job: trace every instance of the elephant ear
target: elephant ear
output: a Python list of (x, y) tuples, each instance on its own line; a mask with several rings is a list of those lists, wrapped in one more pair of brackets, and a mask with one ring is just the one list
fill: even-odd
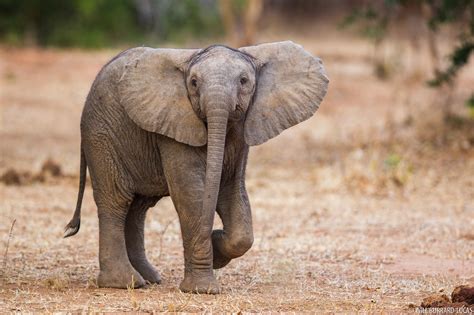
[(118, 86), (120, 102), (131, 119), (140, 127), (145, 130), (158, 133), (174, 139), (180, 142), (194, 146), (201, 146), (207, 143), (207, 133), (205, 125), (196, 115), (189, 101), (183, 72), (187, 62), (197, 50), (187, 49), (168, 49), (136, 48), (133, 52), (125, 55), (126, 60), (122, 65)]
[(289, 41), (270, 43), (240, 48), (240, 50), (256, 58), (260, 66), (258, 82), (253, 102), (247, 113), (244, 130), (246, 143), (251, 146), (261, 144), (278, 135), (284, 130), (310, 118), (316, 111), (327, 91), (329, 81), (325, 73), (321, 60), (304, 50), (301, 46)]

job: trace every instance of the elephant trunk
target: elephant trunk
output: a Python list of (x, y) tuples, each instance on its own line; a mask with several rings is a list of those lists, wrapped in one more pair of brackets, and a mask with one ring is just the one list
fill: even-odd
[(213, 225), (214, 215), (216, 208), (220, 185), (222, 172), (224, 151), (228, 117), (229, 116), (228, 109), (220, 104), (209, 104), (207, 112), (208, 134), (207, 157), (207, 162), (205, 180), (205, 184), (203, 202), (203, 214), (211, 220), (207, 223), (206, 230), (211, 231)]

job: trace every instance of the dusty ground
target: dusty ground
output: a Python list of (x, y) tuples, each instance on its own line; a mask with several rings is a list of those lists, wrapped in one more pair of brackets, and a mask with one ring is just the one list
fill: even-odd
[[(309, 41), (310, 37), (294, 34), (292, 38), (323, 58), (331, 80), (329, 93), (315, 117), (265, 144), (251, 150), (247, 179), (255, 227), (255, 244), (248, 253), (216, 273), (225, 291), (217, 296), (183, 294), (177, 290), (183, 271), (181, 242), (177, 216), (169, 200), (162, 200), (148, 215), (146, 238), (149, 259), (162, 271), (163, 285), (137, 290), (98, 289), (94, 282), (98, 269), (97, 214), (90, 187), (86, 189), (81, 230), (74, 238), (62, 239), (63, 228), (72, 215), (76, 200), (79, 157), (79, 122), (82, 106), (92, 80), (99, 68), (118, 51), (95, 52), (0, 48), (1, 161), (0, 174), (12, 168), (18, 172), (38, 174), (44, 161), (51, 158), (61, 166), (64, 176), (26, 180), (20, 185), (0, 185), (0, 310), (5, 311), (258, 311), (351, 311), (410, 310), (410, 302), (418, 306), (424, 296), (441, 291), (450, 292), (458, 284), (474, 284), (474, 135), (472, 121), (452, 118), (447, 124), (441, 123), (437, 112), (446, 95), (426, 88), (423, 82), (427, 77), (423, 51), (414, 62), (405, 51), (395, 51), (389, 80), (380, 80), (373, 76), (370, 45), (356, 39), (325, 35), (323, 31), (316, 42)], [(463, 72), (450, 101), (458, 105), (468, 96), (474, 85), (474, 68), (472, 63)], [(467, 116), (464, 106), (453, 105), (453, 112)], [(8, 232), (16, 219), (10, 239)], [(4, 253), (9, 239), (8, 255)]]

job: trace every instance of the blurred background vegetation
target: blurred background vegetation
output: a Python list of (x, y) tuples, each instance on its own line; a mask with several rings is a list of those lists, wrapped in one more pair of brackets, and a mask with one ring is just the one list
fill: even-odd
[(184, 36), (208, 36), (218, 34), (220, 29), (217, 9), (214, 1), (192, 0), (173, 1), (169, 0), (150, 1), (146, 0), (73, 0), (69, 1), (55, 0), (2, 0), (0, 6), (0, 35), (3, 41), (14, 44), (33, 44), (44, 46), (77, 47), (95, 48), (140, 41), (178, 39)]
[[(429, 47), (434, 77), (426, 83), (433, 87), (453, 86), (458, 71), (468, 63), (470, 55), (474, 50), (474, 1), (470, 0), (396, 0), (372, 1), (361, 1), (361, 5), (354, 7), (341, 23), (342, 28), (355, 25), (359, 30), (360, 34), (373, 42), (375, 50), (375, 59), (380, 58), (381, 54), (377, 52), (381, 42), (389, 38), (391, 28), (399, 27), (398, 22), (404, 19), (408, 20), (408, 35), (412, 42), (415, 41), (420, 28), (425, 24), (427, 31), (424, 38)], [(443, 67), (441, 66), (440, 55), (437, 42), (437, 32), (446, 25), (457, 30), (454, 34), (455, 38), (450, 54), (448, 55), (449, 63)], [(387, 71), (383, 60), (376, 60), (376, 72), (379, 77), (383, 78), (387, 76)], [(471, 111), (470, 115), (474, 117), (474, 92), (466, 102)]]
[[(255, 43), (260, 24), (265, 23), (264, 17), (277, 16), (277, 23), (297, 24), (333, 15), (342, 30), (356, 31), (374, 44), (374, 67), (376, 75), (382, 79), (386, 78), (390, 73), (384, 54), (380, 52), (381, 43), (392, 35), (402, 23), (409, 26), (404, 35), (416, 45), (425, 40), (430, 49), (433, 76), (427, 83), (434, 87), (453, 86), (457, 72), (467, 63), (474, 48), (474, 1), (470, 0), (338, 0), (332, 1), (314, 0), (99, 0), (0, 0), (0, 40), (9, 45), (24, 45), (93, 48), (132, 45), (159, 45), (164, 42), (183, 43), (191, 39), (198, 40), (204, 38), (225, 42), (237, 47)], [(447, 56), (440, 56), (437, 41), (437, 32), (447, 25), (455, 30), (448, 64), (440, 61)], [(474, 92), (467, 103), (474, 116)], [(428, 31), (419, 33), (424, 25)]]

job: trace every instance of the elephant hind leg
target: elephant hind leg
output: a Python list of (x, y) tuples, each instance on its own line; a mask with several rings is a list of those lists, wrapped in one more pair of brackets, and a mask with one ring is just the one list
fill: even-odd
[(97, 126), (102, 127), (102, 122), (95, 122), (93, 117), (89, 117), (91, 121), (86, 121), (82, 133), (82, 139), (85, 157), (88, 163), (93, 190), (94, 199), (98, 209), (99, 227), (99, 258), (100, 270), (97, 281), (99, 287), (127, 288), (144, 286), (146, 282), (138, 271), (132, 265), (128, 256), (124, 230), (125, 232), (126, 218), (134, 198), (134, 186), (126, 170), (121, 162), (121, 158), (117, 154), (116, 139), (100, 128), (96, 130)]
[(136, 196), (131, 204), (126, 218), (125, 227), (125, 237), (128, 256), (129, 259), (134, 268), (139, 272), (144, 279), (150, 283), (160, 284), (161, 280), (160, 276), (157, 270), (151, 265), (146, 256), (144, 242), (144, 227), (147, 209), (155, 205), (160, 198), (159, 197), (153, 198), (141, 196)]
[(125, 199), (118, 202), (106, 197), (102, 194), (95, 192), (95, 198), (98, 206), (99, 222), (99, 254), (100, 272), (98, 278), (98, 287), (126, 288), (131, 287), (143, 287), (146, 283), (142, 276), (137, 272), (129, 261), (124, 234), (126, 216), (130, 202)]

